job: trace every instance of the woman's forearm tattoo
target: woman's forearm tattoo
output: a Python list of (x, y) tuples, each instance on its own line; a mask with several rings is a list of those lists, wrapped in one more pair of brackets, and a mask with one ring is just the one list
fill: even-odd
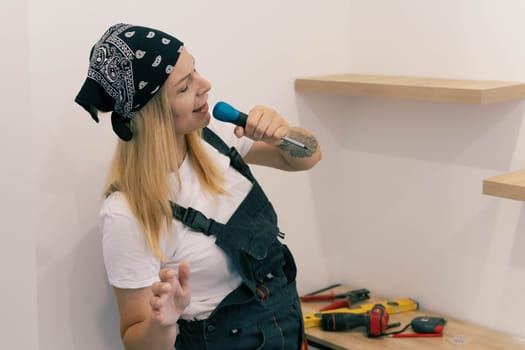
[(307, 148), (304, 148), (288, 142), (283, 142), (277, 146), (281, 150), (286, 152), (292, 156), (298, 158), (307, 158), (312, 156), (316, 152), (318, 145), (317, 140), (312, 136), (308, 136), (296, 131), (290, 131), (286, 137), (299, 142), (303, 144)]

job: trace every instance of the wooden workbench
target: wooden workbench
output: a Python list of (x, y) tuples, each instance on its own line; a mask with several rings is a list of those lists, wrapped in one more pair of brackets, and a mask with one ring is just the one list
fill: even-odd
[[(389, 337), (373, 338), (368, 338), (364, 326), (342, 332), (332, 332), (324, 331), (319, 327), (305, 329), (306, 334), (309, 344), (323, 349), (352, 350), (453, 350), (525, 350), (525, 339), (516, 337), (473, 324), (457, 320), (447, 316), (424, 310), (420, 305), (420, 310), (395, 314), (391, 314), (389, 323), (401, 322), (401, 327), (388, 330), (393, 331), (400, 329), (414, 318), (421, 316), (435, 316), (445, 318), (447, 322), (444, 329), (443, 337), (421, 338), (393, 338)], [(306, 302), (301, 305), (304, 314), (315, 312), (329, 303), (325, 302)], [(336, 293), (343, 293), (357, 288), (346, 286), (341, 286), (331, 289)], [(361, 303), (371, 303), (388, 300), (370, 294), (371, 298)], [(410, 296), (400, 296), (401, 299)], [(408, 329), (407, 333), (412, 332)]]

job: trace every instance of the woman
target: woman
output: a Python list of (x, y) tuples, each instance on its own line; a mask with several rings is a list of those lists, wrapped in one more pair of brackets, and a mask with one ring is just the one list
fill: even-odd
[[(295, 284), (296, 268), (290, 251), (281, 242), (275, 211), (245, 163), (262, 165), (289, 171), (310, 169), (321, 159), (320, 149), (314, 136), (302, 128), (289, 126), (284, 118), (270, 108), (259, 105), (250, 111), (245, 128), (235, 127), (211, 119), (207, 100), (211, 85), (195, 70), (195, 60), (178, 39), (157, 29), (118, 23), (108, 29), (91, 50), (88, 76), (75, 100), (98, 121), (97, 111), (111, 112), (112, 127), (120, 138), (108, 176), (103, 207), (101, 211), (104, 259), (109, 281), (114, 288), (120, 315), (121, 336), (126, 349), (179, 349), (300, 349), (303, 342), (302, 317)], [(305, 144), (304, 148), (281, 141), (286, 136)]]

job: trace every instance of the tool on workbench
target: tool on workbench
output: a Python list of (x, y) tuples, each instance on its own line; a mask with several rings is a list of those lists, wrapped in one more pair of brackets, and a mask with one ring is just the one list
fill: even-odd
[(355, 302), (363, 300), (369, 299), (370, 291), (366, 289), (362, 288), (363, 289), (358, 289), (349, 291), (345, 293), (341, 293), (337, 294), (333, 292), (321, 294), (309, 295), (305, 295), (300, 298), (302, 302), (330, 301), (338, 299), (345, 299), (351, 302)]
[[(416, 317), (408, 324), (400, 330), (393, 332), (388, 333), (384, 332), (380, 336), (388, 336), (394, 338), (403, 338), (426, 337), (443, 337), (443, 332), (444, 326), (446, 323), (446, 319), (439, 317), (434, 317), (425, 316), (421, 317)], [(402, 333), (411, 327), (414, 332), (412, 333)]]
[(328, 313), (322, 315), (322, 329), (326, 331), (344, 331), (358, 327), (364, 326), (366, 328), (368, 337), (376, 337), (384, 335), (387, 329), (399, 326), (399, 323), (389, 325), (389, 315), (384, 306), (380, 304), (375, 304), (371, 311), (364, 314), (340, 313)]
[(443, 334), (441, 333), (403, 333), (399, 334), (395, 333), (393, 334), (387, 335), (393, 338), (406, 338), (425, 337), (443, 337)]
[(341, 283), (335, 283), (337, 284), (333, 284), (326, 287), (324, 287), (318, 290), (316, 290), (307, 294), (304, 295), (307, 296), (318, 294), (322, 292), (324, 292), (331, 289), (341, 286)]
[(319, 309), (319, 311), (325, 311), (337, 309), (342, 308), (348, 308), (356, 302), (351, 302), (345, 299), (346, 300), (342, 300), (336, 301), (330, 304), (323, 307), (324, 308)]
[(336, 294), (332, 292), (324, 294), (308, 295), (301, 297), (301, 302), (309, 302), (331, 300), (341, 299), (343, 300), (338, 300), (320, 309), (319, 311), (324, 311), (336, 309), (341, 308), (349, 307), (357, 302), (369, 299), (370, 291), (363, 288), (349, 291), (345, 293)]
[[(395, 338), (418, 337), (438, 337), (442, 336), (443, 330), (446, 323), (446, 319), (439, 317), (434, 317), (424, 316), (415, 318), (401, 330), (388, 334)], [(412, 328), (415, 333), (404, 333), (408, 328)]]
[(416, 317), (411, 321), (410, 326), (414, 332), (419, 333), (442, 333), (446, 322), (445, 318), (437, 317), (421, 316), (423, 317)]
[(303, 314), (304, 326), (305, 328), (318, 327), (322, 325), (322, 315), (325, 314), (341, 313), (360, 314), (364, 314), (372, 310), (375, 305), (379, 304), (383, 305), (388, 313), (391, 314), (416, 310), (419, 308), (419, 303), (410, 298), (406, 298), (402, 299), (395, 299), (376, 303), (364, 304), (347, 308), (343, 308), (325, 311)]
[(356, 293), (350, 292), (346, 293), (347, 297), (342, 300), (338, 300), (320, 309), (319, 311), (325, 311), (337, 309), (342, 308), (348, 308), (358, 302), (369, 299), (369, 291), (365, 289), (361, 289), (353, 292)]
[[(439, 317), (416, 317), (410, 323), (400, 330), (393, 332), (385, 332), (389, 329), (400, 326), (400, 323), (388, 324), (389, 320), (389, 315), (384, 306), (380, 304), (375, 304), (371, 311), (364, 314), (338, 313), (328, 313), (322, 314), (322, 329), (326, 331), (344, 331), (363, 326), (366, 328), (368, 337), (390, 336), (394, 338), (431, 337), (442, 337), (444, 327), (446, 320)], [(402, 333), (411, 327), (414, 333)]]

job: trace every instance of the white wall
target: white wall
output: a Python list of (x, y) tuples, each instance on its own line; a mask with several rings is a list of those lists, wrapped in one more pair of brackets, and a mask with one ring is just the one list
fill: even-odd
[(274, 106), (292, 121), (316, 131), (324, 149), (324, 161), (310, 173), (276, 175), (270, 169), (255, 169), (280, 214), (280, 224), (299, 263), (299, 287), (302, 293), (340, 280), (391, 297), (415, 297), (425, 307), (524, 336), (525, 327), (518, 313), (525, 309), (524, 213), (522, 203), (480, 195), (483, 178), (525, 166), (524, 137), (521, 128), (525, 105), (520, 101), (488, 106), (470, 106), (316, 94), (294, 94), (294, 77), (347, 71), (356, 72), (525, 81), (523, 29), (521, 18), (525, 5), (521, 0), (439, 0), (334, 0), (318, 2), (268, 0), (263, 2), (229, 1), (101, 1), (30, 0), (26, 2), (2, 1), (2, 38), (13, 53), (2, 57), (0, 88), (4, 107), (2, 153), (7, 165), (3, 175), (2, 240), (3, 311), (11, 317), (1, 322), (2, 345), (8, 348), (41, 349), (120, 349), (117, 313), (111, 290), (107, 285), (100, 252), (100, 234), (96, 223), (101, 189), (115, 141), (107, 118), (97, 125), (72, 101), (86, 74), (89, 48), (110, 24), (125, 22), (154, 26), (180, 36), (197, 59), (198, 69), (214, 83), (210, 102), (225, 99), (244, 109), (260, 102)]
[[(323, 171), (314, 173), (314, 196), (321, 209), (320, 226), (334, 228), (324, 232), (323, 249), (336, 278), (393, 298), (414, 297), (423, 307), (525, 337), (525, 322), (521, 316), (525, 308), (525, 214), (522, 202), (482, 195), (482, 179), (525, 167), (525, 131), (522, 126), (525, 102), (516, 101), (494, 105), (478, 106), (314, 94), (300, 94), (300, 108), (314, 115), (323, 115), (325, 127), (321, 136), (332, 141), (326, 149)], [(524, 1), (454, 0), (350, 0), (348, 72), (440, 77), (525, 81), (525, 24), (521, 15), (525, 10)], [(324, 184), (333, 184), (334, 200), (328, 200)], [(332, 223), (330, 211), (335, 211), (336, 224)], [(325, 57), (328, 66), (333, 57)]]
[(0, 320), (0, 337), (3, 349), (7, 343), (7, 348), (36, 349), (38, 342), (37, 305), (34, 209), (39, 199), (34, 195), (33, 148), (33, 135), (29, 105), (28, 43), (26, 3), (14, 0), (0, 2), (0, 40), (2, 47), (2, 55), (0, 67), (0, 100), (2, 104), (0, 151), (2, 162), (2, 175), (0, 185), (2, 200), (0, 206), (0, 215), (2, 226), (0, 242), (0, 268), (2, 279), (0, 298), (0, 309), (2, 313)]

